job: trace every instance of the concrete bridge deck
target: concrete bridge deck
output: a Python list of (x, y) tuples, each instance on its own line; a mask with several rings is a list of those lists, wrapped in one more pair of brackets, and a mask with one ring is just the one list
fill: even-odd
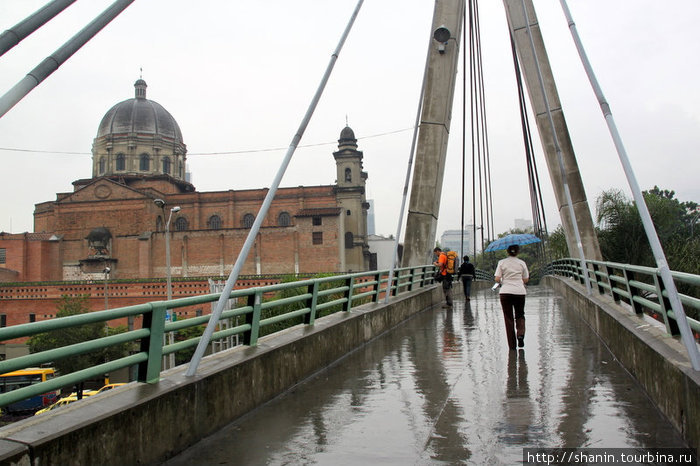
[(497, 294), (488, 290), (478, 292), (469, 303), (458, 299), (453, 310), (436, 309), (423, 312), (276, 399), (166, 462), (170, 465), (203, 464), (520, 464), (524, 447), (654, 448), (687, 446), (677, 431), (657, 410), (636, 381), (622, 367), (580, 316), (549, 288), (530, 287), (526, 305), (527, 331), (524, 350), (508, 352)]

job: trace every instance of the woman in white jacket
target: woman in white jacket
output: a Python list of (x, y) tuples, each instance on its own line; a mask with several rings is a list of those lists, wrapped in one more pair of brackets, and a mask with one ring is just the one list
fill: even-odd
[(507, 249), (508, 257), (499, 261), (495, 273), (495, 281), (501, 284), (499, 296), (504, 316), (508, 345), (511, 350), (516, 350), (516, 340), (518, 347), (524, 347), (525, 323), (524, 310), (526, 291), (525, 285), (529, 279), (528, 267), (525, 262), (516, 257), (520, 249), (518, 245), (510, 245)]

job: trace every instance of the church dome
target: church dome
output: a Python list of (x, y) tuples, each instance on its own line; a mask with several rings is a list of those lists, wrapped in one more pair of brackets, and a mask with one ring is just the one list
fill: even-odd
[(357, 140), (355, 137), (354, 131), (347, 125), (341, 132), (338, 141), (339, 145), (338, 146), (340, 150), (345, 149), (357, 149)]
[(347, 126), (341, 131), (340, 135), (339, 142), (349, 141), (356, 142), (356, 140), (354, 132), (349, 126)]
[(101, 176), (133, 177), (169, 177), (177, 182), (187, 182), (186, 169), (186, 149), (180, 128), (173, 116), (158, 103), (146, 98), (147, 83), (141, 78), (134, 83), (135, 93), (134, 98), (119, 102), (106, 112), (100, 123), (93, 144), (93, 178)]
[(162, 137), (179, 143), (183, 142), (182, 133), (176, 121), (166, 109), (155, 101), (146, 99), (146, 82), (142, 79), (138, 79), (134, 85), (135, 89), (135, 97), (121, 102), (113, 106), (104, 116), (99, 126), (96, 138), (100, 138), (109, 135), (125, 134), (132, 133), (154, 135), (158, 135)]

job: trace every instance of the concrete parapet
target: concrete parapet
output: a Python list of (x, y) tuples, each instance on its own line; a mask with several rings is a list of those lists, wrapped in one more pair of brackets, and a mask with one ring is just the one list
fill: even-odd
[(32, 417), (0, 429), (0, 464), (33, 465), (53, 464), (70, 465), (99, 464), (103, 465), (146, 464), (158, 463), (174, 455), (342, 358), (347, 354), (419, 312), (440, 304), (443, 300), (441, 287), (433, 287), (400, 295), (388, 304), (367, 304), (346, 313), (341, 312), (317, 320), (313, 326), (297, 326), (260, 339), (257, 347), (241, 346), (204, 358), (195, 377), (185, 377), (186, 365), (164, 372), (160, 382), (153, 385), (134, 383), (71, 404), (58, 410)]
[(597, 334), (623, 366), (630, 372), (641, 385), (655, 404), (678, 430), (690, 446), (697, 448), (700, 444), (700, 373), (692, 368), (685, 348), (679, 339), (667, 335), (663, 326), (658, 326), (648, 318), (637, 315), (629, 308), (625, 308), (615, 303), (610, 295), (600, 295), (596, 291), (590, 299), (586, 294), (585, 288), (576, 282), (559, 277), (546, 276), (541, 282), (564, 296), (566, 303), (575, 309)]

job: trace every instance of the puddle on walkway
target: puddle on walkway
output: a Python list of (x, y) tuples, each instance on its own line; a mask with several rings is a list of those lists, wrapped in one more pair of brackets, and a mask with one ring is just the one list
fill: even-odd
[(626, 373), (588, 327), (549, 290), (531, 286), (526, 304), (526, 337), (524, 350), (508, 351), (503, 328), (503, 319), (496, 293), (482, 291), (467, 304), (457, 300), (454, 311), (440, 309), (425, 312), (345, 358), (340, 363), (167, 462), (171, 465), (197, 464), (266, 464), (270, 465), (327, 464), (339, 465), (472, 464), (521, 464), (523, 447), (642, 447), (685, 447), (683, 440), (654, 407), (637, 384)]

